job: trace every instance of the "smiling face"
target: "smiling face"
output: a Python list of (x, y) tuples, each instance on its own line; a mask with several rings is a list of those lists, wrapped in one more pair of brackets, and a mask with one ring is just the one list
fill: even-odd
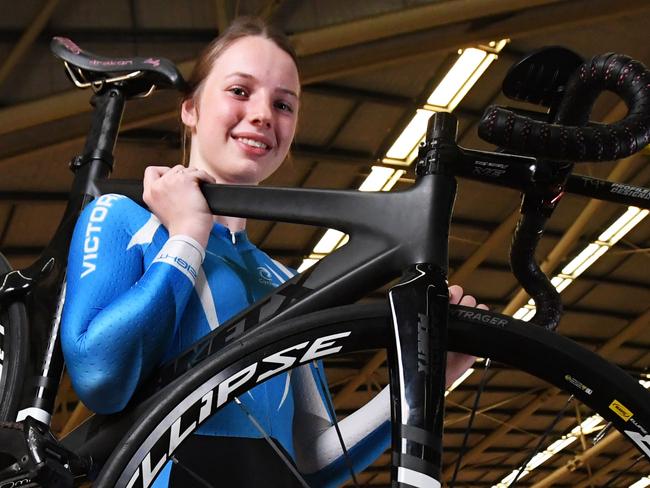
[(243, 184), (257, 184), (272, 174), (286, 157), (296, 129), (299, 100), (299, 80), (296, 66), (292, 58), (272, 41), (260, 36), (248, 36), (236, 40), (224, 50), (216, 60), (209, 74), (194, 97), (183, 102), (181, 113), (182, 119), (191, 132), (190, 166), (206, 170), (220, 183)]

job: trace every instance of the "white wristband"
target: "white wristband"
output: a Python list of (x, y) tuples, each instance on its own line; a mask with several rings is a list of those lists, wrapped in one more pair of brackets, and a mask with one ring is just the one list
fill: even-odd
[(172, 265), (184, 274), (194, 285), (198, 271), (205, 257), (205, 249), (194, 239), (185, 235), (176, 235), (169, 238), (163, 246), (156, 257), (153, 262), (163, 262)]

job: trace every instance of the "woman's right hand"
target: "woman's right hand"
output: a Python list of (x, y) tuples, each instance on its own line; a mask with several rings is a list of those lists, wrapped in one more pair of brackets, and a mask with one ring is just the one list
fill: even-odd
[(144, 182), (143, 200), (168, 231), (170, 236), (182, 234), (191, 237), (204, 247), (207, 245), (208, 237), (213, 225), (213, 216), (199, 187), (199, 182), (215, 183), (215, 179), (203, 170), (178, 165), (171, 168), (164, 166), (151, 166), (146, 168), (144, 175)]

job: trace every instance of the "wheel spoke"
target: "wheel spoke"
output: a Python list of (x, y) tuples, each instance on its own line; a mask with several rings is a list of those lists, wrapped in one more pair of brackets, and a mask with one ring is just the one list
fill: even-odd
[(491, 360), (487, 357), (486, 359), (481, 382), (478, 389), (476, 392), (467, 427), (465, 430), (460, 450), (456, 462), (453, 475), (451, 480), (449, 486), (453, 488), (459, 471), (466, 448), (468, 439), (478, 407), (479, 401), (487, 381), (487, 373), (491, 364)]
[(359, 488), (359, 484), (353, 469), (353, 465), (340, 430), (334, 406), (328, 393), (328, 388), (324, 381), (319, 367), (317, 362), (313, 362), (314, 365), (318, 374), (316, 376), (318, 379), (319, 384), (324, 394), (325, 402), (327, 407), (340, 443), (346, 463), (355, 487)]
[(307, 483), (299, 472), (294, 464), (277, 444), (277, 442), (269, 436), (262, 426), (238, 397), (234, 397), (235, 403), (243, 410), (247, 417), (258, 431), (260, 432), (266, 441), (294, 475), (304, 488), (310, 488), (308, 483)]

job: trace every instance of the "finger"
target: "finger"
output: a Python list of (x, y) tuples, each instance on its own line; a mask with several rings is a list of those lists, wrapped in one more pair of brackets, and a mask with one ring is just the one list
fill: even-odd
[(170, 169), (167, 167), (154, 166), (150, 166), (145, 169), (143, 180), (143, 201), (149, 206), (151, 202), (151, 193), (153, 184), (158, 180), (159, 180), (162, 175)]
[(203, 170), (198, 169), (194, 169), (194, 171), (190, 174), (195, 177), (201, 181), (209, 183), (216, 183), (216, 179), (211, 175), (205, 171)]
[(150, 166), (145, 169), (143, 181), (154, 181), (159, 178), (164, 174), (169, 171), (170, 167), (158, 166)]
[(477, 303), (477, 301), (473, 296), (469, 295), (464, 295), (458, 304), (469, 307), (476, 307)]
[(483, 310), (489, 310), (489, 307), (487, 305), (480, 303), (482, 304), (479, 304), (475, 307)]
[(453, 304), (458, 304), (461, 299), (463, 296), (463, 288), (457, 285), (452, 285), (450, 286), (449, 287), (449, 302)]
[(176, 177), (176, 176), (185, 174), (187, 172), (187, 168), (186, 168), (182, 165), (175, 165), (167, 170), (165, 173), (168, 177)]

